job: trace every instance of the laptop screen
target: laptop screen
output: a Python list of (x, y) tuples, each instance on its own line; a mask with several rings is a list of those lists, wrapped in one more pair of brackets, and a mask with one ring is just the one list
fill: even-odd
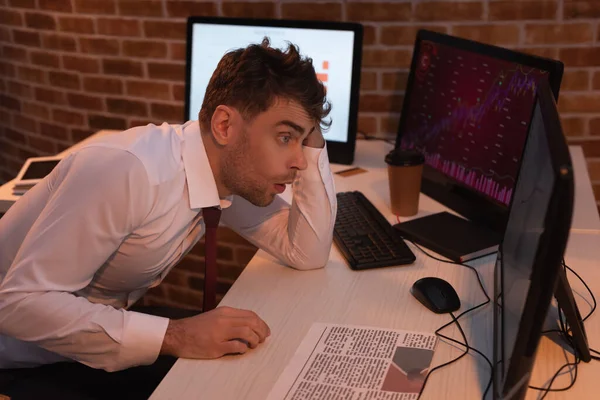
[(298, 46), (301, 54), (312, 58), (314, 67), (318, 77), (326, 87), (328, 100), (332, 106), (329, 116), (332, 122), (330, 129), (323, 134), (327, 141), (347, 142), (349, 129), (353, 57), (355, 32), (347, 30), (316, 29), (251, 25), (217, 24), (195, 22), (192, 27), (190, 69), (189, 112), (188, 119), (196, 119), (200, 110), (208, 83), (219, 61), (226, 52), (247, 46), (254, 43), (261, 43), (265, 36), (269, 37), (272, 47), (286, 49), (289, 41)]

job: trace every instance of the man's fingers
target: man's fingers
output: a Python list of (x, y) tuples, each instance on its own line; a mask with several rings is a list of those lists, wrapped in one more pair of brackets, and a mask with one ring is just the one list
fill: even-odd
[(244, 343), (237, 340), (229, 340), (231, 341), (224, 342), (220, 345), (220, 349), (223, 355), (228, 354), (243, 354), (247, 352), (248, 350), (248, 346)]
[(258, 336), (261, 343), (270, 335), (270, 330), (266, 323), (259, 318), (245, 317), (243, 318), (236, 318), (232, 320), (232, 326), (239, 327), (248, 327), (254, 331)]
[(232, 327), (228, 332), (227, 339), (232, 340), (238, 339), (242, 340), (246, 342), (248, 347), (252, 348), (256, 348), (261, 341), (259, 337), (256, 332), (254, 332), (251, 328), (247, 327)]
[(248, 310), (237, 309), (225, 306), (217, 308), (224, 316), (239, 318), (244, 321), (239, 325), (247, 325), (254, 329), (256, 333), (260, 336), (262, 341), (271, 334), (270, 329), (268, 326), (255, 312)]

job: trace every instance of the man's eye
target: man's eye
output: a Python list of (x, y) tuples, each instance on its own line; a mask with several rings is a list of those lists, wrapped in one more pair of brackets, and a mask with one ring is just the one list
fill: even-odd
[(284, 144), (288, 144), (290, 142), (291, 138), (291, 136), (287, 135), (282, 135), (284, 136), (279, 136), (279, 140)]

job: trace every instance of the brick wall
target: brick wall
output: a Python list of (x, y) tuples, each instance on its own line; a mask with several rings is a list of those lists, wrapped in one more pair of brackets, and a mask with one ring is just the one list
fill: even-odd
[[(150, 122), (180, 122), (183, 115), (185, 53), (185, 18), (189, 15), (206, 15), (358, 21), (365, 25), (365, 32), (359, 128), (371, 134), (392, 135), (396, 132), (415, 31), (423, 27), (562, 60), (566, 66), (559, 103), (564, 128), (570, 142), (583, 145), (596, 197), (600, 201), (600, 1), (549, 0), (545, 1), (428, 1), (412, 0), (383, 2), (365, 1), (278, 1), (90, 0), (0, 0), (0, 180), (13, 179), (26, 157), (54, 154), (100, 129), (121, 129)], [(200, 244), (170, 275), (164, 283), (146, 296), (145, 301), (193, 307), (201, 303), (201, 248)], [(256, 250), (232, 232), (220, 230), (220, 293), (224, 294)]]

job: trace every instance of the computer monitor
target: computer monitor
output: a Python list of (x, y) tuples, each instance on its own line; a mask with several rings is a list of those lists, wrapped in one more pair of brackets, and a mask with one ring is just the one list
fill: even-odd
[(583, 361), (589, 361), (590, 355), (583, 324), (562, 266), (562, 261), (570, 230), (573, 210), (574, 181), (570, 155), (561, 127), (553, 95), (545, 82), (539, 82), (533, 115), (511, 204), (506, 228), (495, 266), (494, 293), (494, 399), (520, 399), (525, 396), (536, 352), (553, 294), (557, 297), (559, 307), (563, 310), (574, 336), (578, 355)]
[(324, 133), (331, 163), (351, 164), (354, 158), (358, 111), (363, 30), (361, 24), (333, 22), (229, 18), (209, 17), (189, 17), (187, 27), (187, 60), (185, 106), (185, 120), (197, 119), (204, 97), (206, 87), (219, 61), (226, 52), (247, 46), (253, 43), (261, 43), (265, 36), (269, 38), (273, 47), (286, 48), (289, 42), (298, 46), (302, 55), (311, 58), (319, 80), (326, 86), (327, 98), (332, 107), (329, 116), (333, 125)]
[(506, 224), (508, 209), (530, 120), (537, 84), (543, 80), (548, 82), (557, 99), (563, 71), (563, 63), (502, 48), (421, 29), (417, 35), (396, 142), (397, 147), (420, 150), (425, 156), (426, 162), (424, 167), (421, 191), (475, 223), (489, 228), (502, 234)]

